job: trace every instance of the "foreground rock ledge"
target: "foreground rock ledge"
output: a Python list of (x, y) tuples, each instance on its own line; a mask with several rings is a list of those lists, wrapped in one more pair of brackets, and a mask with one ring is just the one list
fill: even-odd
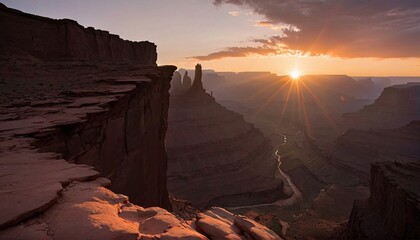
[(198, 220), (187, 221), (181, 220), (164, 209), (155, 207), (145, 208), (131, 204), (126, 196), (116, 194), (104, 187), (111, 183), (107, 179), (99, 178), (93, 181), (83, 182), (73, 182), (64, 189), (60, 198), (56, 204), (39, 216), (30, 219), (16, 226), (0, 231), (0, 239), (208, 239), (208, 236), (212, 239), (281, 239), (265, 227), (253, 221), (241, 216), (234, 215), (221, 208), (214, 208), (199, 215)]

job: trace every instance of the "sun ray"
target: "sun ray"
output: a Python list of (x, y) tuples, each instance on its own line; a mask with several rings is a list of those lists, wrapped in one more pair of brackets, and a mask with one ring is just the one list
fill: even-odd
[(305, 83), (301, 82), (303, 87), (307, 90), (310, 95), (314, 100), (315, 104), (320, 108), (323, 115), (326, 119), (337, 132), (339, 132), (338, 126), (337, 126), (335, 122), (330, 115), (321, 102), (312, 91)]
[(283, 85), (284, 83), (285, 85), (284, 80), (285, 79), (282, 78), (278, 79), (268, 84), (267, 84), (263, 87), (259, 89), (254, 93), (252, 94), (248, 97), (249, 99), (260, 96), (260, 95), (264, 95), (264, 90), (269, 89), (276, 85), (277, 83), (283, 82)]
[(303, 121), (304, 119), (305, 133), (308, 135), (306, 136), (312, 137), (311, 131), (312, 133), (310, 122), (308, 116), (308, 114), (305, 102), (305, 98), (303, 93), (304, 92), (300, 90), (301, 97), (302, 103)]
[(287, 81), (283, 83), (282, 86), (278, 89), (271, 95), (267, 99), (258, 109), (252, 117), (254, 120), (260, 113), (260, 112), (264, 110), (267, 106), (280, 91), (286, 86), (289, 81)]

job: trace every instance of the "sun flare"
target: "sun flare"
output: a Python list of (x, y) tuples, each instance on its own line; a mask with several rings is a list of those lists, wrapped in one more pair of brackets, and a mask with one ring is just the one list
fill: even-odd
[(290, 73), (290, 77), (294, 80), (298, 80), (300, 78), (301, 74), (298, 70), (294, 70)]

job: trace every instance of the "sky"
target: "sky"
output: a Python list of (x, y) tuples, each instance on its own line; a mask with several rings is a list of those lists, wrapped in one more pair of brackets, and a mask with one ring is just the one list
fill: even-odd
[(95, 0), (0, 0), (6, 6), (34, 14), (58, 19), (67, 18), (76, 20), (83, 26), (106, 30), (128, 40), (138, 41), (147, 40), (155, 43), (158, 47), (158, 65), (175, 65), (181, 68), (192, 68), (199, 61), (205, 69), (213, 69), (217, 71), (268, 71), (281, 75), (288, 74), (293, 71), (299, 71), (303, 74), (345, 74), (353, 76), (420, 76), (420, 1), (414, 0), (233, 0)]

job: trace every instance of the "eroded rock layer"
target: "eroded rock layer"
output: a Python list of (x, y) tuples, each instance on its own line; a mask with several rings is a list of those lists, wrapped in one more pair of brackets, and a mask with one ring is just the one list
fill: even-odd
[(278, 162), (274, 155), (273, 147), (268, 139), (250, 123), (245, 122), (242, 116), (227, 109), (218, 104), (213, 98), (202, 90), (193, 89), (185, 94), (172, 96), (170, 104), (168, 130), (166, 141), (169, 161), (168, 166), (168, 183), (169, 191), (180, 197), (191, 201), (195, 205), (201, 207), (211, 205), (233, 206), (273, 202), (284, 197), (282, 180), (274, 178)]
[(420, 121), (413, 121), (405, 126), (400, 128), (390, 129), (372, 129), (368, 130), (350, 129), (338, 139), (339, 144), (356, 152), (360, 152), (369, 153), (378, 156), (377, 160), (382, 156), (404, 158), (408, 160), (412, 159), (415, 160), (420, 158), (420, 150), (419, 146), (420, 140)]
[(107, 31), (97, 30), (91, 27), (85, 28), (73, 20), (66, 19), (56, 20), (29, 14), (5, 7), (4, 5), (0, 4), (0, 12), (1, 16), (0, 27), (0, 53), (3, 55), (13, 55), (17, 52), (23, 54), (32, 56), (41, 59), (57, 60), (64, 59), (72, 59), (89, 60), (111, 62), (135, 62), (144, 65), (150, 65), (155, 66), (157, 58), (156, 47), (153, 43), (147, 42), (133, 42), (121, 39), (118, 35), (111, 34)]
[[(59, 153), (68, 161), (94, 166), (102, 175), (112, 180), (111, 189), (130, 196), (133, 202), (147, 206), (155, 206), (170, 207), (166, 190), (166, 155), (164, 143), (166, 127), (166, 120), (169, 97), (168, 93), (170, 76), (175, 67), (161, 68), (139, 68), (131, 71), (125, 67), (97, 66), (92, 69), (88, 67), (76, 67), (72, 64), (59, 66), (59, 70), (51, 70), (44, 64), (28, 69), (21, 65), (16, 67), (20, 69), (17, 76), (5, 68), (1, 68), (5, 81), (5, 88), (1, 91), (9, 91), (9, 97), (0, 108), (2, 115), (0, 126), (0, 138), (5, 139), (23, 136), (32, 138), (31, 144), (38, 147), (39, 151)], [(35, 79), (29, 75), (39, 73), (44, 70), (49, 70), (48, 75), (38, 74)], [(37, 87), (38, 92), (32, 92), (32, 86), (38, 82), (44, 85)], [(104, 75), (105, 69), (113, 71)], [(62, 75), (66, 82), (62, 84)], [(23, 93), (17, 95), (16, 90)], [(28, 74), (25, 79), (24, 73)]]
[(419, 239), (420, 235), (420, 185), (418, 184), (420, 180), (420, 161), (408, 163), (396, 162), (372, 163), (371, 175), (370, 197), (366, 200), (355, 201), (348, 225), (348, 239)]
[(404, 85), (397, 85), (385, 88), (381, 95), (373, 104), (366, 106), (361, 110), (355, 113), (349, 113), (344, 115), (344, 119), (349, 127), (354, 128), (395, 128), (403, 126), (414, 120), (420, 120), (420, 83), (409, 83)]

